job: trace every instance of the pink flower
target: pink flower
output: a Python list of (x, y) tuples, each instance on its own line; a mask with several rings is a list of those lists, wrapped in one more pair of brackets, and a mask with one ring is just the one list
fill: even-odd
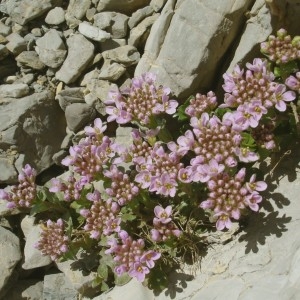
[(294, 100), (295, 100), (296, 96), (295, 92), (291, 91), (284, 92), (286, 91), (286, 86), (282, 84), (278, 84), (274, 92), (273, 97), (272, 99), (275, 104), (276, 109), (282, 112), (286, 110), (286, 103), (284, 102), (290, 102)]
[(149, 268), (153, 268), (155, 264), (154, 261), (159, 259), (161, 257), (161, 253), (153, 251), (154, 250), (149, 250), (142, 255), (140, 260), (142, 263), (146, 263), (147, 267)]
[(150, 272), (149, 268), (140, 263), (141, 262), (138, 262), (134, 263), (132, 268), (128, 271), (128, 273), (131, 277), (135, 277), (139, 282), (143, 282), (145, 279), (146, 274), (147, 274)]
[(249, 162), (254, 162), (258, 160), (259, 159), (259, 155), (254, 152), (249, 150), (249, 148), (238, 148), (235, 150), (235, 154), (239, 157), (240, 161), (248, 163)]
[(267, 189), (267, 184), (263, 181), (259, 181), (255, 182), (256, 176), (256, 174), (253, 174), (250, 179), (249, 182), (246, 183), (246, 187), (249, 192), (251, 193), (255, 191), (263, 191)]
[(94, 127), (88, 126), (85, 127), (84, 130), (86, 134), (86, 135), (91, 136), (95, 136), (99, 135), (105, 131), (107, 127), (107, 125), (103, 125), (102, 120), (100, 118), (96, 118), (94, 121)]
[(155, 216), (157, 217), (160, 222), (164, 224), (169, 223), (172, 219), (170, 217), (172, 213), (172, 206), (167, 206), (164, 210), (164, 208), (160, 206), (156, 206), (154, 209)]
[(225, 228), (230, 229), (232, 225), (232, 223), (228, 214), (228, 213), (222, 211), (217, 213), (213, 216), (218, 218), (216, 224), (217, 229), (219, 230), (223, 230)]
[(245, 204), (249, 206), (251, 210), (255, 211), (256, 213), (259, 209), (259, 207), (258, 202), (259, 204), (262, 200), (262, 196), (258, 194), (259, 193), (255, 191), (251, 194), (246, 196), (245, 199)]

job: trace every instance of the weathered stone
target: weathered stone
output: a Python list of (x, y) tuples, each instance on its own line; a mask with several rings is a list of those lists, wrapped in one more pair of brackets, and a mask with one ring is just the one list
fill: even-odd
[(73, 288), (71, 283), (69, 279), (62, 273), (57, 273), (59, 274), (54, 274), (46, 275), (44, 278), (44, 284), (42, 300), (47, 300), (60, 299), (67, 300), (77, 300), (78, 298), (78, 292)]
[(101, 50), (104, 51), (113, 49), (121, 46), (125, 46), (126, 44), (126, 40), (124, 39), (109, 39), (101, 43)]
[[(70, 260), (63, 262), (57, 262), (56, 264), (59, 270), (62, 271), (71, 284), (69, 285), (82, 294), (92, 297), (98, 292), (99, 292), (100, 288), (98, 287), (93, 288), (92, 285), (93, 280), (96, 278), (97, 274), (98, 273), (90, 271), (92, 268), (96, 266), (95, 257), (93, 254), (88, 256), (84, 256), (85, 258), (80, 260), (80, 259), (76, 261)], [(83, 257), (83, 253), (79, 253), (77, 257)]]
[(0, 85), (0, 93), (2, 97), (7, 97), (18, 98), (23, 97), (29, 94), (29, 88), (27, 84), (23, 84), (19, 83), (21, 84), (8, 84)]
[(140, 54), (134, 46), (127, 45), (125, 46), (119, 47), (112, 50), (109, 50), (102, 53), (104, 59), (109, 59), (118, 63), (120, 63), (126, 66), (137, 64), (140, 58)]
[(127, 31), (127, 26), (129, 18), (125, 15), (120, 13), (112, 12), (100, 12), (102, 13), (95, 14), (94, 17), (94, 25), (110, 33), (113, 39), (114, 38), (122, 38), (126, 37)]
[(94, 45), (86, 39), (82, 34), (76, 34), (68, 38), (67, 42), (68, 48), (68, 54), (65, 61), (60, 69), (56, 74), (56, 78), (61, 81), (65, 82), (67, 84), (74, 82), (81, 75), (84, 70), (89, 64), (94, 56)]
[(79, 28), (78, 29), (80, 33), (86, 37), (91, 39), (95, 41), (102, 42), (110, 38), (110, 33), (109, 33), (94, 26), (87, 22), (83, 22), (79, 24)]
[(154, 10), (151, 6), (147, 6), (145, 7), (140, 9), (133, 13), (128, 22), (128, 25), (130, 29), (131, 29), (137, 25), (140, 22), (147, 17), (151, 15), (154, 11)]
[(74, 16), (76, 19), (81, 20), (85, 15), (87, 10), (90, 8), (91, 4), (91, 0), (70, 0), (69, 3), (67, 10), (67, 13), (70, 15)]
[[(0, 116), (1, 147), (10, 147), (13, 140), (15, 140), (16, 153), (17, 157), (24, 155), (25, 162), (33, 166), (39, 173), (53, 164), (52, 159), (53, 154), (57, 152), (60, 148), (61, 143), (65, 135), (65, 129), (66, 125), (64, 115), (56, 101), (54, 101), (54, 94), (47, 91), (30, 95), (23, 98), (16, 99), (12, 98), (0, 98), (1, 105)], [(20, 171), (17, 167), (17, 161), (15, 161), (15, 167)], [(4, 156), (9, 158), (8, 153)], [(11, 131), (12, 127), (15, 130)]]
[(41, 70), (45, 68), (45, 64), (44, 63), (40, 61), (38, 54), (34, 51), (23, 51), (23, 52), (19, 54), (16, 58), (17, 63), (19, 67), (28, 68), (30, 68), (36, 70)]
[(102, 79), (114, 81), (118, 80), (126, 71), (126, 68), (122, 65), (118, 63), (114, 62), (110, 60), (105, 60), (105, 61), (100, 71), (98, 79)]
[(26, 0), (19, 1), (13, 0), (9, 0), (4, 4), (6, 4), (6, 8), (7, 12), (13, 20), (21, 25), (24, 25), (30, 21), (40, 16), (46, 12), (54, 6), (62, 2), (63, 1), (57, 0), (43, 0), (45, 1)]
[(56, 7), (49, 11), (45, 19), (45, 22), (50, 25), (58, 25), (64, 22), (65, 20), (65, 12), (63, 8), (59, 7)]
[(95, 7), (91, 7), (93, 8), (88, 9), (86, 13), (86, 19), (91, 22), (93, 21), (94, 16), (96, 13), (96, 9)]
[(32, 280), (28, 279), (30, 280), (19, 280), (15, 283), (13, 285), (6, 293), (5, 298), (11, 300), (27, 299), (34, 300), (39, 300), (43, 299), (43, 283), (42, 281)]
[(6, 45), (7, 49), (15, 55), (17, 55), (23, 51), (26, 50), (27, 46), (27, 42), (25, 41), (23, 37), (22, 37), (17, 33), (12, 33), (6, 37), (8, 41), (8, 42)]
[(96, 115), (96, 112), (94, 108), (85, 103), (74, 103), (67, 106), (65, 112), (66, 119), (68, 128), (72, 131), (75, 132), (79, 131), (81, 129), (90, 122), (95, 119)]
[(5, 156), (0, 155), (0, 167), (2, 171), (1, 173), (0, 171), (0, 183), (1, 183), (5, 182), (10, 183), (14, 182), (18, 174), (14, 166), (14, 158), (10, 156), (8, 158), (5, 154)]
[(37, 45), (36, 49), (35, 49), (39, 56), (40, 61), (44, 63), (46, 65), (52, 68), (56, 68), (60, 66), (64, 61), (64, 59), (67, 53), (65, 45), (58, 31), (54, 29), (51, 29), (41, 38), (36, 41), (36, 45)]
[(0, 44), (0, 60), (2, 60), (9, 55), (9, 52), (6, 46)]
[(10, 26), (5, 25), (4, 23), (0, 21), (0, 33), (2, 36), (6, 36), (10, 34), (11, 32), (12, 31)]
[[(218, 5), (213, 1), (182, 0), (175, 11), (175, 1), (169, 0), (162, 11), (161, 15), (152, 27), (150, 35), (147, 41), (144, 54), (137, 67), (134, 75), (138, 75), (146, 71), (154, 72), (158, 74), (158, 81), (170, 87), (173, 93), (180, 98), (185, 98), (194, 93), (200, 89), (208, 88), (217, 70), (218, 64), (226, 51), (233, 41), (244, 19), (244, 14), (247, 10), (252, 2), (248, 0), (242, 2), (234, 0), (226, 0), (218, 3)], [(167, 34), (163, 33), (167, 28)]]
[(88, 82), (87, 86), (87, 90), (89, 90), (92, 95), (99, 99), (103, 102), (103, 101), (107, 100), (107, 96), (109, 91), (113, 90), (117, 90), (117, 85), (110, 82), (106, 80), (92, 79)]
[(38, 241), (40, 237), (41, 229), (39, 225), (35, 224), (35, 218), (31, 216), (25, 216), (21, 223), (21, 227), (24, 234), (26, 243), (24, 249), (24, 262), (21, 267), (26, 270), (46, 266), (52, 263), (50, 256), (41, 255), (43, 254), (39, 250), (34, 247), (34, 244)]
[(150, 5), (153, 9), (156, 12), (160, 11), (163, 7), (167, 1), (168, 0), (151, 0)]
[(22, 257), (21, 254), (19, 240), (16, 235), (0, 226), (0, 254), (1, 252), (0, 259), (0, 267), (1, 271), (0, 276), (0, 294), (1, 296), (1, 291), (8, 281), (16, 265)]
[(6, 44), (8, 42), (6, 38), (6, 37), (1, 34), (0, 35), (0, 44)]
[(247, 21), (240, 40), (238, 45), (235, 49), (234, 57), (230, 60), (230, 65), (227, 71), (231, 72), (236, 64), (239, 63), (243, 64), (249, 61), (252, 61), (253, 58), (260, 56), (260, 43), (266, 40), (273, 30), (272, 25), (272, 18), (271, 14), (269, 10), (265, 4), (265, 0), (257, 0), (249, 13), (250, 17)]
[(150, 32), (151, 27), (155, 21), (156, 21), (159, 16), (159, 14), (155, 14), (146, 18), (140, 23), (130, 31), (130, 36), (128, 40), (128, 44), (133, 46), (140, 47), (144, 45), (145, 44)]
[(75, 87), (76, 88), (71, 88), (65, 89), (60, 92), (56, 95), (56, 100), (60, 101), (59, 102), (59, 104), (63, 111), (65, 111), (67, 106), (73, 103), (84, 103), (84, 95), (82, 89), (83, 88), (79, 88)]
[(97, 7), (97, 11), (115, 11), (122, 12), (126, 14), (130, 14), (138, 9), (147, 5), (150, 3), (150, 0), (133, 0), (135, 1), (129, 0), (122, 0), (124, 1), (116, 0), (100, 0)]

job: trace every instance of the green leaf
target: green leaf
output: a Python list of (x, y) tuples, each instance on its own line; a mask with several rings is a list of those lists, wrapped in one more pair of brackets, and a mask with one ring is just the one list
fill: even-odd
[(178, 118), (179, 121), (184, 121), (188, 119), (189, 119), (189, 117), (185, 112), (186, 108), (190, 105), (190, 100), (196, 98), (193, 95), (191, 96), (181, 105), (177, 108), (177, 112), (173, 115), (174, 117)]
[(132, 278), (126, 273), (122, 274), (124, 275), (119, 276), (115, 274), (115, 283), (117, 286), (121, 286), (127, 284)]
[(98, 275), (106, 281), (108, 277), (108, 266), (105, 264), (101, 264), (101, 262), (97, 270)]
[(97, 276), (92, 282), (92, 288), (95, 288), (101, 285), (102, 285), (103, 281), (103, 279), (102, 278)]
[(40, 201), (44, 201), (48, 198), (47, 197), (45, 190), (42, 188), (43, 189), (39, 189), (37, 193), (37, 199)]
[(49, 208), (49, 204), (48, 206), (47, 202), (41, 202), (34, 204), (35, 205), (31, 208), (30, 213), (31, 215), (35, 215), (42, 212), (47, 211)]
[(134, 221), (132, 220), (136, 219), (136, 215), (134, 215), (129, 213), (125, 213), (121, 215), (121, 220), (125, 222), (128, 221)]
[(104, 281), (102, 281), (101, 286), (101, 291), (104, 292), (108, 291), (110, 289), (106, 282)]

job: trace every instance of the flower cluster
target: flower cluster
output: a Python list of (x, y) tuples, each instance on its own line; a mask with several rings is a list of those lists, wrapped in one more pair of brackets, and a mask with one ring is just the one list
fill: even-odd
[(27, 163), (18, 176), (19, 184), (11, 187), (10, 191), (5, 191), (4, 189), (0, 189), (0, 198), (8, 201), (7, 206), (9, 208), (31, 207), (36, 197), (37, 191), (35, 181), (36, 174), (36, 170)]
[(63, 192), (64, 196), (64, 200), (68, 202), (79, 199), (81, 194), (81, 191), (85, 184), (85, 182), (81, 180), (82, 181), (77, 181), (74, 175), (70, 175), (67, 179), (66, 183), (61, 180), (62, 179), (53, 178), (51, 181), (51, 186), (48, 190), (53, 193)]
[(261, 52), (268, 56), (269, 60), (276, 62), (276, 64), (283, 64), (300, 58), (300, 40), (298, 36), (292, 39), (290, 35), (288, 35), (286, 29), (281, 29), (277, 31), (276, 36), (272, 35), (271, 34), (266, 42), (261, 43)]
[(64, 223), (62, 219), (58, 219), (56, 223), (50, 220), (46, 221), (46, 225), (47, 226), (43, 225), (41, 235), (39, 241), (35, 244), (35, 248), (41, 251), (42, 255), (49, 255), (53, 261), (58, 259), (60, 256), (68, 251), (69, 238), (65, 235), (64, 230)]
[(95, 239), (99, 239), (101, 236), (101, 234), (108, 235), (114, 232), (118, 232), (120, 229), (120, 225), (121, 219), (117, 216), (120, 210), (118, 204), (110, 199), (105, 201), (101, 199), (100, 191), (96, 190), (92, 193), (87, 194), (86, 198), (93, 203), (90, 209), (81, 209), (80, 213), (86, 220), (84, 230), (90, 233), (91, 238)]
[(104, 102), (109, 106), (106, 107), (106, 111), (109, 116), (107, 120), (109, 122), (115, 120), (118, 124), (123, 124), (134, 121), (138, 122), (140, 124), (145, 125), (149, 124), (152, 116), (164, 113), (171, 114), (175, 113), (178, 103), (174, 100), (169, 100), (170, 89), (163, 87), (156, 87), (155, 83), (156, 79), (155, 75), (151, 73), (146, 73), (141, 76), (132, 79), (130, 87), (122, 90), (112, 91), (109, 94), (109, 99)]
[(143, 239), (133, 240), (126, 231), (123, 230), (118, 233), (118, 235), (121, 240), (121, 244), (118, 244), (117, 239), (113, 238), (107, 244), (111, 247), (105, 252), (108, 254), (114, 254), (114, 261), (118, 264), (115, 268), (116, 274), (120, 276), (126, 272), (132, 277), (134, 277), (140, 282), (144, 281), (145, 277), (150, 271), (150, 269), (154, 267), (155, 263), (154, 261), (160, 258), (161, 254), (152, 250), (144, 251), (145, 244)]
[(104, 173), (105, 176), (111, 179), (111, 183), (110, 187), (105, 189), (106, 193), (110, 196), (116, 199), (120, 206), (123, 206), (130, 201), (139, 193), (139, 189), (134, 183), (130, 181), (130, 179), (129, 175), (118, 170), (119, 169), (115, 166), (117, 165), (112, 165), (110, 169), (111, 170), (106, 170)]
[(62, 164), (66, 166), (72, 166), (74, 172), (78, 173), (79, 175), (83, 177), (85, 182), (91, 182), (96, 176), (102, 172), (104, 167), (114, 155), (113, 144), (110, 138), (102, 134), (106, 128), (102, 123), (101, 119), (97, 118), (94, 122), (94, 127), (88, 126), (84, 129), (87, 137), (81, 140), (77, 145), (70, 147), (70, 155), (62, 160)]
[(189, 105), (186, 107), (185, 112), (188, 116), (200, 118), (202, 113), (212, 111), (217, 105), (217, 100), (216, 96), (214, 92), (211, 91), (206, 94), (208, 95), (203, 95), (199, 93), (196, 94), (196, 97), (191, 99)]
[(172, 220), (171, 216), (172, 214), (172, 207), (168, 205), (165, 209), (161, 206), (157, 206), (154, 208), (155, 218), (153, 219), (153, 223), (154, 229), (151, 229), (151, 237), (153, 241), (157, 242), (164, 241), (173, 236), (179, 237), (181, 235), (182, 231), (177, 228), (177, 227)]
[(217, 220), (216, 226), (218, 230), (231, 227), (231, 218), (239, 220), (241, 215), (241, 211), (248, 207), (254, 211), (258, 211), (259, 208), (258, 203), (262, 202), (262, 197), (257, 191), (263, 191), (267, 188), (267, 184), (262, 181), (255, 182), (256, 176), (252, 175), (249, 182), (244, 183), (246, 172), (245, 168), (242, 168), (233, 178), (226, 172), (220, 173), (213, 177), (207, 182), (208, 190), (209, 190), (208, 199), (200, 204), (201, 208), (210, 210), (213, 214), (213, 218)]
[(226, 92), (224, 96), (224, 104), (220, 105), (220, 107), (238, 107), (238, 108), (234, 115), (235, 117), (235, 121), (239, 124), (246, 122), (252, 127), (256, 127), (259, 121), (269, 108), (274, 106), (278, 111), (286, 111), (286, 103), (294, 100), (296, 96), (293, 91), (286, 91), (286, 85), (274, 81), (275, 77), (273, 73), (268, 70), (267, 64), (267, 60), (258, 59), (258, 58), (253, 60), (253, 64), (247, 63), (246, 65), (248, 69), (246, 72), (237, 65), (232, 73), (226, 73), (223, 75), (225, 83), (224, 83), (223, 88)]

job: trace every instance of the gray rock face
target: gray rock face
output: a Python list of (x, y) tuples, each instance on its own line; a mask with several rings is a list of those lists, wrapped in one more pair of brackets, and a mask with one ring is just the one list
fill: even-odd
[(131, 29), (139, 23), (140, 21), (149, 16), (154, 12), (154, 10), (151, 6), (147, 6), (145, 7), (140, 9), (133, 13), (128, 22), (128, 25), (130, 28)]
[(71, 88), (65, 89), (60, 92), (56, 95), (56, 100), (58, 100), (59, 104), (63, 111), (65, 111), (67, 106), (73, 103), (84, 103), (84, 95), (82, 91), (82, 88), (76, 88), (78, 87), (74, 88)]
[(29, 88), (27, 84), (23, 84), (22, 83), (18, 84), (8, 84), (0, 85), (0, 95), (3, 97), (7, 97), (18, 98), (23, 97), (29, 94)]
[(96, 115), (96, 112), (94, 108), (85, 103), (74, 103), (67, 106), (65, 112), (66, 119), (68, 128), (72, 131), (77, 132), (90, 122), (95, 119)]
[(40, 236), (41, 229), (39, 225), (34, 224), (35, 222), (35, 218), (30, 216), (25, 216), (21, 223), (21, 227), (23, 232), (25, 236), (26, 244), (25, 242), (24, 252), (25, 260), (23, 264), (22, 263), (22, 268), (26, 270), (32, 269), (48, 265), (52, 263), (50, 256), (44, 256), (38, 249), (34, 248), (34, 244), (39, 240)]
[(126, 71), (126, 68), (121, 64), (114, 62), (111, 60), (105, 60), (98, 77), (100, 79), (113, 81), (113, 82), (118, 80)]
[(21, 0), (23, 1), (15, 0), (9, 0), (2, 5), (6, 5), (5, 9), (6, 9), (7, 13), (11, 16), (12, 20), (22, 25), (24, 25), (30, 21), (40, 16), (46, 12), (53, 7), (62, 2), (59, 0), (46, 0), (42, 1), (28, 0)]
[(83, 22), (79, 24), (79, 28), (78, 29), (80, 33), (86, 37), (98, 42), (102, 42), (110, 38), (111, 34), (94, 26), (86, 22)]
[(128, 45), (120, 47), (119, 47), (115, 49), (103, 52), (102, 54), (104, 59), (110, 59), (115, 62), (120, 63), (126, 66), (137, 64), (140, 58), (140, 55), (136, 48), (132, 46)]
[(41, 70), (45, 68), (45, 64), (44, 63), (40, 61), (38, 54), (34, 51), (23, 51), (23, 52), (19, 54), (16, 58), (16, 60), (18, 64), (18, 66), (26, 69), (28, 68), (36, 70)]
[(15, 55), (17, 55), (23, 51), (26, 50), (27, 46), (27, 42), (25, 41), (23, 37), (22, 37), (17, 33), (11, 33), (10, 35), (6, 37), (6, 38), (8, 42), (6, 45), (6, 48)]
[(97, 7), (97, 11), (115, 11), (122, 12), (126, 14), (129, 14), (140, 8), (145, 6), (149, 4), (151, 0), (121, 0), (123, 1), (117, 0), (100, 0)]
[(102, 13), (95, 14), (93, 18), (94, 20), (94, 25), (110, 33), (112, 37), (116, 39), (125, 37), (127, 33), (128, 16), (125, 15), (120, 13), (112, 12), (100, 12)]
[[(1, 107), (0, 112), (0, 133), (1, 131), (0, 145), (3, 150), (2, 156), (9, 162), (16, 173), (15, 169), (19, 170), (27, 163), (31, 164), (39, 173), (53, 164), (52, 159), (52, 155), (60, 149), (60, 145), (65, 135), (65, 127), (66, 125), (64, 115), (54, 97), (52, 93), (46, 91), (41, 93), (37, 93), (26, 97), (17, 99), (9, 98), (0, 98)], [(17, 174), (10, 174), (10, 178), (16, 180)], [(5, 182), (5, 180), (0, 180), (0, 182)], [(11, 168), (5, 168), (6, 171)]]
[[(158, 80), (170, 87), (173, 93), (181, 97), (186, 97), (200, 88), (199, 82), (202, 88), (207, 88), (211, 81), (220, 59), (228, 48), (233, 40), (238, 30), (245, 12), (251, 4), (251, 1), (244, 1), (226, 0), (218, 3), (218, 5), (212, 1), (183, 0), (175, 9), (175, 1), (169, 0), (165, 6), (160, 17), (152, 28), (145, 48), (145, 52), (138, 66), (135, 74), (138, 75), (145, 71), (153, 72), (158, 74)], [(166, 34), (162, 35), (166, 29), (168, 29)], [(172, 17), (170, 26), (167, 25)], [(210, 22), (213, 18), (214, 22)], [(217, 47), (218, 51), (214, 51)]]
[[(0, 254), (1, 252), (0, 261), (0, 267), (1, 271), (0, 278), (0, 292), (6, 284), (14, 269), (16, 265), (22, 257), (20, 249), (19, 240), (13, 233), (7, 230), (0, 226)], [(0, 297), (4, 296), (0, 294)]]
[(10, 34), (11, 32), (12, 31), (10, 26), (5, 25), (4, 23), (0, 21), (0, 33), (2, 36), (6, 36)]
[(45, 22), (50, 25), (58, 25), (64, 22), (65, 20), (65, 12), (63, 8), (59, 7), (56, 7), (49, 11), (45, 19)]
[(35, 50), (36, 50), (39, 56), (40, 61), (44, 63), (46, 65), (53, 68), (58, 68), (64, 61), (65, 55), (66, 57), (67, 51), (65, 45), (58, 31), (54, 29), (51, 29), (42, 37), (35, 42), (37, 46)]
[(67, 11), (65, 15), (66, 21), (69, 26), (69, 27), (74, 28), (79, 25), (81, 19), (85, 16), (86, 12), (90, 7), (91, 3), (91, 0), (70, 0), (67, 10)]
[(68, 48), (68, 54), (60, 70), (56, 74), (56, 78), (61, 81), (65, 82), (67, 84), (74, 82), (81, 75), (83, 71), (90, 63), (94, 56), (94, 45), (86, 39), (82, 34), (76, 34), (68, 38), (67, 42)]
[(67, 300), (77, 300), (78, 298), (78, 293), (72, 286), (70, 282), (63, 273), (60, 273), (56, 274), (46, 275), (44, 278), (44, 286), (42, 298), (44, 300), (62, 299)]

